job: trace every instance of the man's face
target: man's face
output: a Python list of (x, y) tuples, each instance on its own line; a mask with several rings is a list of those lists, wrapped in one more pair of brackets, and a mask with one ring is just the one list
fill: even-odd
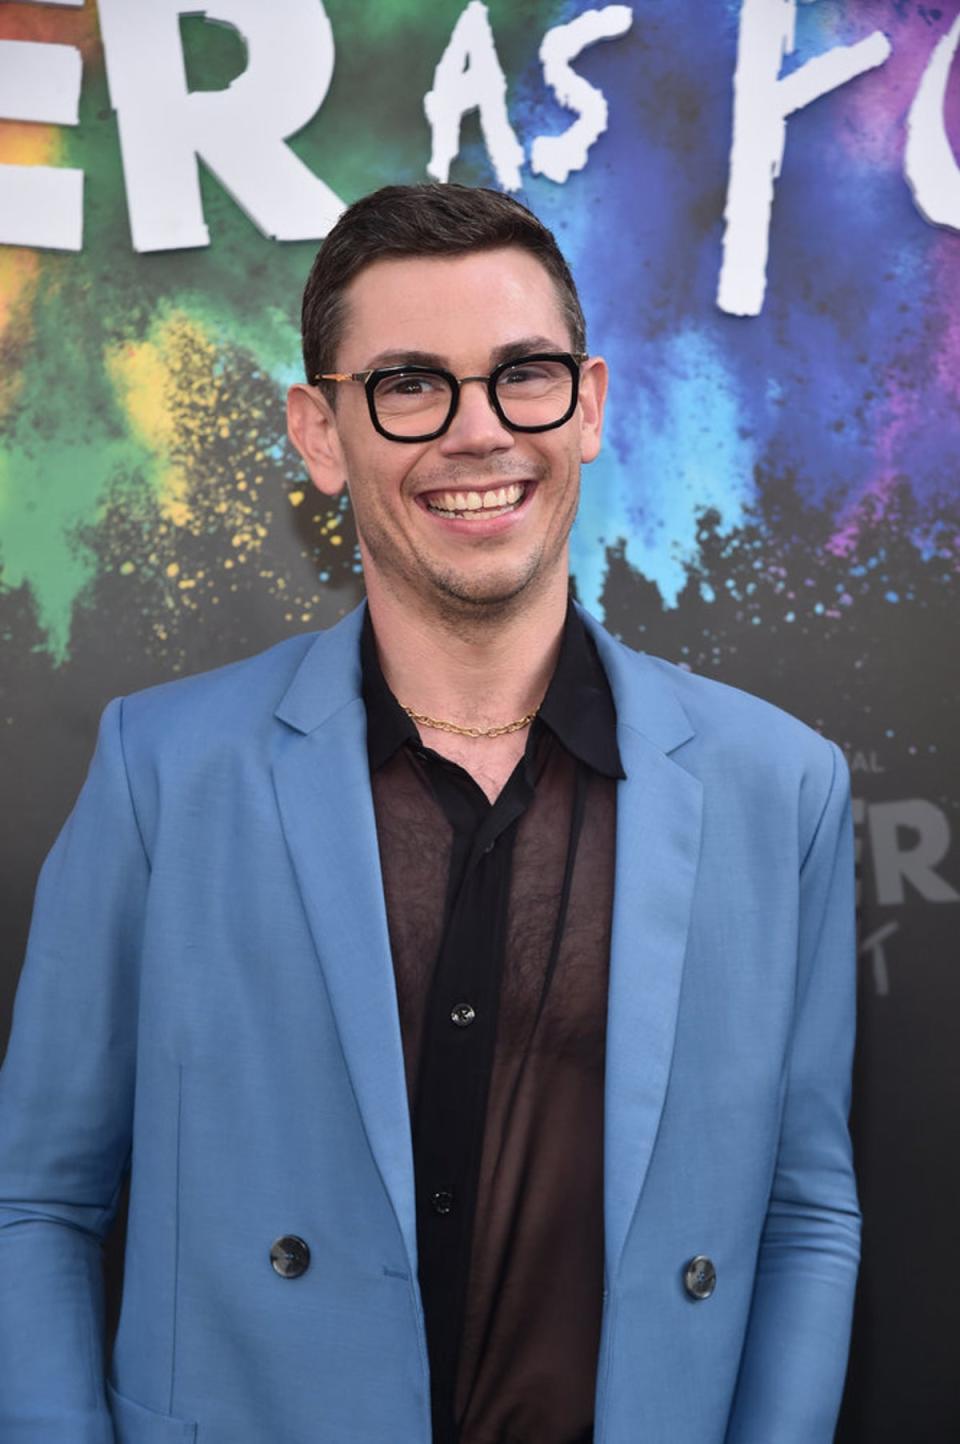
[[(369, 590), (380, 587), (395, 597), (455, 619), (491, 617), (567, 575), (567, 540), (577, 507), (580, 465), (598, 454), (606, 371), (598, 357), (582, 367), (580, 401), (570, 421), (553, 430), (531, 434), (512, 432), (495, 416), (484, 385), (472, 381), (461, 387), (458, 410), (446, 433), (431, 442), (399, 443), (380, 436), (371, 423), (362, 384), (339, 384), (335, 412), (315, 393), (311, 400), (326, 429), (331, 461), (318, 461), (294, 434), (316, 484), (329, 493), (347, 481)], [(406, 363), (435, 365), (460, 377), (486, 375), (518, 345), (526, 352), (568, 352), (572, 342), (553, 283), (540, 261), (520, 248), (506, 248), (452, 257), (389, 259), (372, 263), (357, 275), (346, 291), (345, 325), (335, 369), (347, 373)], [(505, 488), (507, 503), (488, 514), (452, 515), (470, 491), (480, 495)]]

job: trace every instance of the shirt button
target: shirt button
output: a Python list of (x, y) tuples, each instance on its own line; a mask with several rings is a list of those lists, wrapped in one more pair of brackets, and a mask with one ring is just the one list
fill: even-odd
[(468, 1003), (460, 1003), (453, 1008), (450, 1015), (452, 1023), (461, 1028), (465, 1028), (471, 1025), (475, 1021), (476, 1015), (475, 1009)]
[(272, 1245), (270, 1251), (270, 1259), (274, 1271), (283, 1278), (292, 1279), (300, 1276), (309, 1268), (310, 1258), (310, 1250), (305, 1241), (298, 1236), (286, 1235), (277, 1239)]
[(439, 1189), (434, 1192), (431, 1197), (431, 1205), (435, 1213), (442, 1216), (448, 1215), (452, 1210), (454, 1198), (452, 1189)]
[(695, 1256), (686, 1266), (684, 1272), (684, 1287), (689, 1297), (695, 1300), (706, 1300), (713, 1294), (717, 1280), (717, 1272), (712, 1260), (705, 1256)]

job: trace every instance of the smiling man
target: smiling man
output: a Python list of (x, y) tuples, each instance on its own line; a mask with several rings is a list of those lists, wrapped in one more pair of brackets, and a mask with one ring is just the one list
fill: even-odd
[[(860, 1232), (846, 1121), (853, 1028), (853, 870), (847, 775), (839, 749), (766, 703), (624, 648), (569, 599), (568, 546), (583, 465), (599, 452), (608, 369), (589, 352), (575, 284), (550, 232), (512, 198), (450, 185), (386, 188), (350, 207), (320, 249), (303, 298), (304, 381), (288, 395), (289, 434), (321, 492), (350, 491), (369, 601), (328, 633), (286, 641), (255, 659), (110, 704), (82, 797), (44, 869), (0, 1094), (0, 1437), (36, 1444), (665, 1444), (830, 1444), (842, 1389)], [(122, 1318), (108, 1371), (104, 1366), (98, 1252), (128, 1170), (131, 1194)]]

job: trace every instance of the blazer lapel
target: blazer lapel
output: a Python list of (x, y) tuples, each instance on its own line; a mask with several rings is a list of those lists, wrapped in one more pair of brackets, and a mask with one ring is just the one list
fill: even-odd
[(365, 714), (360, 691), (359, 641), (362, 607), (329, 632), (318, 636), (275, 714), (294, 731), (286, 736), (273, 768), (281, 820), (337, 1024), (339, 1036), (369, 1144), (403, 1236), (413, 1278), (417, 1269), (414, 1175), (404, 1064), (365, 740)]
[(618, 738), (626, 779), (618, 785), (616, 863), (608, 1006), (605, 1127), (605, 1247), (608, 1279), (615, 1276), (648, 1169), (664, 1103), (672, 1059), (684, 959), (699, 855), (702, 784), (668, 755), (694, 734), (690, 722), (657, 664), (620, 646), (589, 617), (584, 618), (597, 643), (613, 691), (618, 717)]

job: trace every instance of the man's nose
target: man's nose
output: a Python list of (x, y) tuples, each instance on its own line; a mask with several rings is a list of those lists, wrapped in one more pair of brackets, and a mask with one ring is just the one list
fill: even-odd
[(469, 377), (461, 382), (457, 410), (446, 433), (440, 439), (441, 450), (446, 454), (455, 454), (459, 452), (486, 453), (512, 447), (515, 443), (514, 435), (502, 422), (491, 404), (486, 379)]

